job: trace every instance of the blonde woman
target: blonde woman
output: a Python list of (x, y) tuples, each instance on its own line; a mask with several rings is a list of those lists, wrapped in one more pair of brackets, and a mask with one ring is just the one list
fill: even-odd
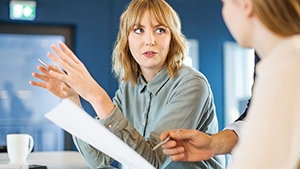
[[(80, 106), (79, 96), (88, 101), (93, 107), (97, 114), (100, 123), (107, 127), (111, 131), (157, 168), (180, 169), (188, 169), (223, 168), (223, 157), (215, 157), (204, 161), (187, 163), (183, 162), (173, 162), (163, 153), (161, 147), (153, 151), (152, 148), (160, 142), (159, 136), (164, 130), (184, 128), (196, 129), (210, 134), (218, 132), (218, 126), (212, 92), (208, 82), (204, 75), (193, 69), (182, 64), (187, 52), (186, 39), (182, 33), (180, 20), (176, 12), (163, 0), (133, 0), (129, 5), (120, 18), (120, 27), (113, 54), (113, 65), (114, 71), (120, 81), (120, 85), (112, 101), (104, 90), (90, 75), (84, 66), (67, 46), (62, 43), (59, 44), (60, 48), (54, 45), (52, 47), (56, 55), (50, 53), (48, 56), (66, 71), (68, 75), (61, 73), (55, 66), (49, 66), (50, 72), (41, 67), (37, 67), (43, 74), (34, 73), (33, 76), (45, 82), (30, 82), (33, 85), (45, 88), (61, 98), (68, 97)], [(76, 146), (91, 168), (101, 168), (110, 165), (113, 159), (79, 139), (74, 137)], [(61, 81), (68, 83), (74, 90), (69, 90)]]

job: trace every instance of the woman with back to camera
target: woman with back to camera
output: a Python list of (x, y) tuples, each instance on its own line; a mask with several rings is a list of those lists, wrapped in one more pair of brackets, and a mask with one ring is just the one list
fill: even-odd
[[(300, 0), (222, 0), (223, 4), (222, 14), (225, 22), (229, 30), (237, 42), (243, 47), (250, 48), (254, 48), (260, 57), (260, 61), (256, 67), (256, 78), (248, 114), (242, 127), (240, 140), (237, 145), (233, 150), (233, 164), (228, 168), (233, 169), (300, 169), (300, 150), (299, 146), (300, 140), (300, 80), (299, 76), (300, 72)], [(201, 152), (203, 143), (201, 137), (201, 133), (194, 130), (184, 130), (178, 134), (171, 131), (166, 131), (161, 136), (161, 140), (170, 134), (174, 140), (167, 143), (163, 147), (165, 153), (169, 155), (172, 160), (193, 161), (197, 161), (197, 152)], [(213, 146), (213, 142), (207, 143)]]
[[(102, 87), (94, 80), (81, 62), (65, 44), (59, 43), (60, 49), (56, 45), (51, 46), (57, 56), (49, 52), (48, 56), (68, 73), (64, 75), (56, 66), (48, 66), (50, 72), (41, 66), (37, 68), (44, 74), (33, 73), (34, 77), (43, 80), (43, 82), (29, 82), (33, 85), (45, 88), (61, 98), (69, 98), (79, 105), (79, 96), (88, 101), (93, 107), (97, 114), (100, 123), (107, 127), (111, 131), (157, 168), (180, 169), (188, 169), (223, 168), (223, 157), (215, 157), (205, 161), (195, 162), (173, 162), (163, 153), (161, 147), (153, 151), (152, 148), (160, 142), (159, 135), (166, 129), (193, 128), (210, 134), (218, 132), (218, 128), (213, 96), (208, 82), (204, 75), (192, 68), (183, 65), (183, 60), (186, 55), (187, 49), (186, 39), (182, 33), (180, 20), (176, 12), (163, 0), (133, 0), (129, 5), (120, 18), (120, 27), (113, 54), (113, 68), (121, 83), (112, 101)], [(79, 151), (84, 157), (91, 168), (100, 168), (110, 165), (113, 159), (79, 139), (73, 138)], [(67, 82), (73, 90), (64, 85), (61, 81)]]

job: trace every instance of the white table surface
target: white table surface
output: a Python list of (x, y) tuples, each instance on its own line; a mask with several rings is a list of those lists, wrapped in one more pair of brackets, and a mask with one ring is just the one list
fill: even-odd
[[(29, 154), (26, 161), (28, 165), (33, 164), (43, 165), (47, 166), (47, 169), (89, 169), (89, 168), (86, 162), (82, 156), (76, 151), (55, 151), (51, 152), (33, 152)], [(0, 165), (4, 164), (9, 164), (10, 161), (7, 153), (0, 153)], [(115, 169), (117, 168), (111, 167), (107, 167), (103, 169)]]
[[(26, 162), (29, 164), (34, 164), (45, 165), (50, 169), (89, 169), (89, 168), (83, 157), (77, 152), (75, 151), (54, 151), (52, 152), (33, 152), (28, 155)], [(8, 153), (0, 153), (0, 164), (8, 164), (9, 162), (9, 158), (7, 154)]]

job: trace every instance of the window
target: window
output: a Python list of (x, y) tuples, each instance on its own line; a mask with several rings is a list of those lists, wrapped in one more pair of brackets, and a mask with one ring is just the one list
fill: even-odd
[(254, 49), (246, 49), (241, 47), (234, 42), (224, 42), (224, 69), (225, 75), (224, 73), (225, 85), (225, 108), (226, 126), (231, 123), (239, 117), (241, 113), (243, 113), (247, 105), (248, 100), (251, 96), (251, 90), (253, 82), (254, 64)]
[[(37, 72), (36, 66), (40, 63), (36, 60), (39, 58), (51, 64), (50, 60), (46, 56), (47, 52), (51, 51), (50, 45), (53, 43), (57, 44), (60, 41), (62, 41), (72, 48), (72, 27), (62, 26), (34, 25), (8, 24), (0, 23), (0, 137), (0, 145), (6, 145), (6, 134), (11, 133), (27, 133), (33, 136), (35, 143), (34, 151), (52, 151), (68, 149), (71, 147), (71, 137), (61, 129), (45, 118), (43, 115), (53, 108), (57, 104), (61, 101), (56, 97), (46, 90), (41, 88), (31, 86), (29, 83), (30, 80), (38, 80), (31, 76), (31, 72)], [(65, 146), (65, 142), (69, 143)]]

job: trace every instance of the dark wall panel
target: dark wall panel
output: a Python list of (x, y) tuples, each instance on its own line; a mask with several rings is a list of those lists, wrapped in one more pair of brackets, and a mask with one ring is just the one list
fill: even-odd
[[(47, 24), (70, 25), (75, 28), (75, 32), (74, 51), (79, 58), (83, 61), (92, 75), (109, 94), (112, 98), (117, 88), (118, 84), (111, 71), (111, 53), (118, 29), (119, 17), (130, 0), (40, 0), (36, 0), (37, 4), (37, 15), (36, 20), (29, 23), (34, 24)], [(199, 41), (199, 53), (200, 71), (206, 75), (211, 85), (214, 94), (217, 111), (221, 130), (224, 126), (224, 90), (222, 45), (225, 40), (233, 40), (223, 22), (221, 14), (221, 9), (222, 5), (220, 1), (204, 0), (167, 0), (170, 4), (178, 13), (182, 21), (183, 31), (187, 38), (196, 39)], [(9, 0), (0, 0), (0, 22), (21, 22), (9, 20)], [(88, 103), (84, 102), (85, 109), (92, 114), (94, 114), (93, 110)]]

